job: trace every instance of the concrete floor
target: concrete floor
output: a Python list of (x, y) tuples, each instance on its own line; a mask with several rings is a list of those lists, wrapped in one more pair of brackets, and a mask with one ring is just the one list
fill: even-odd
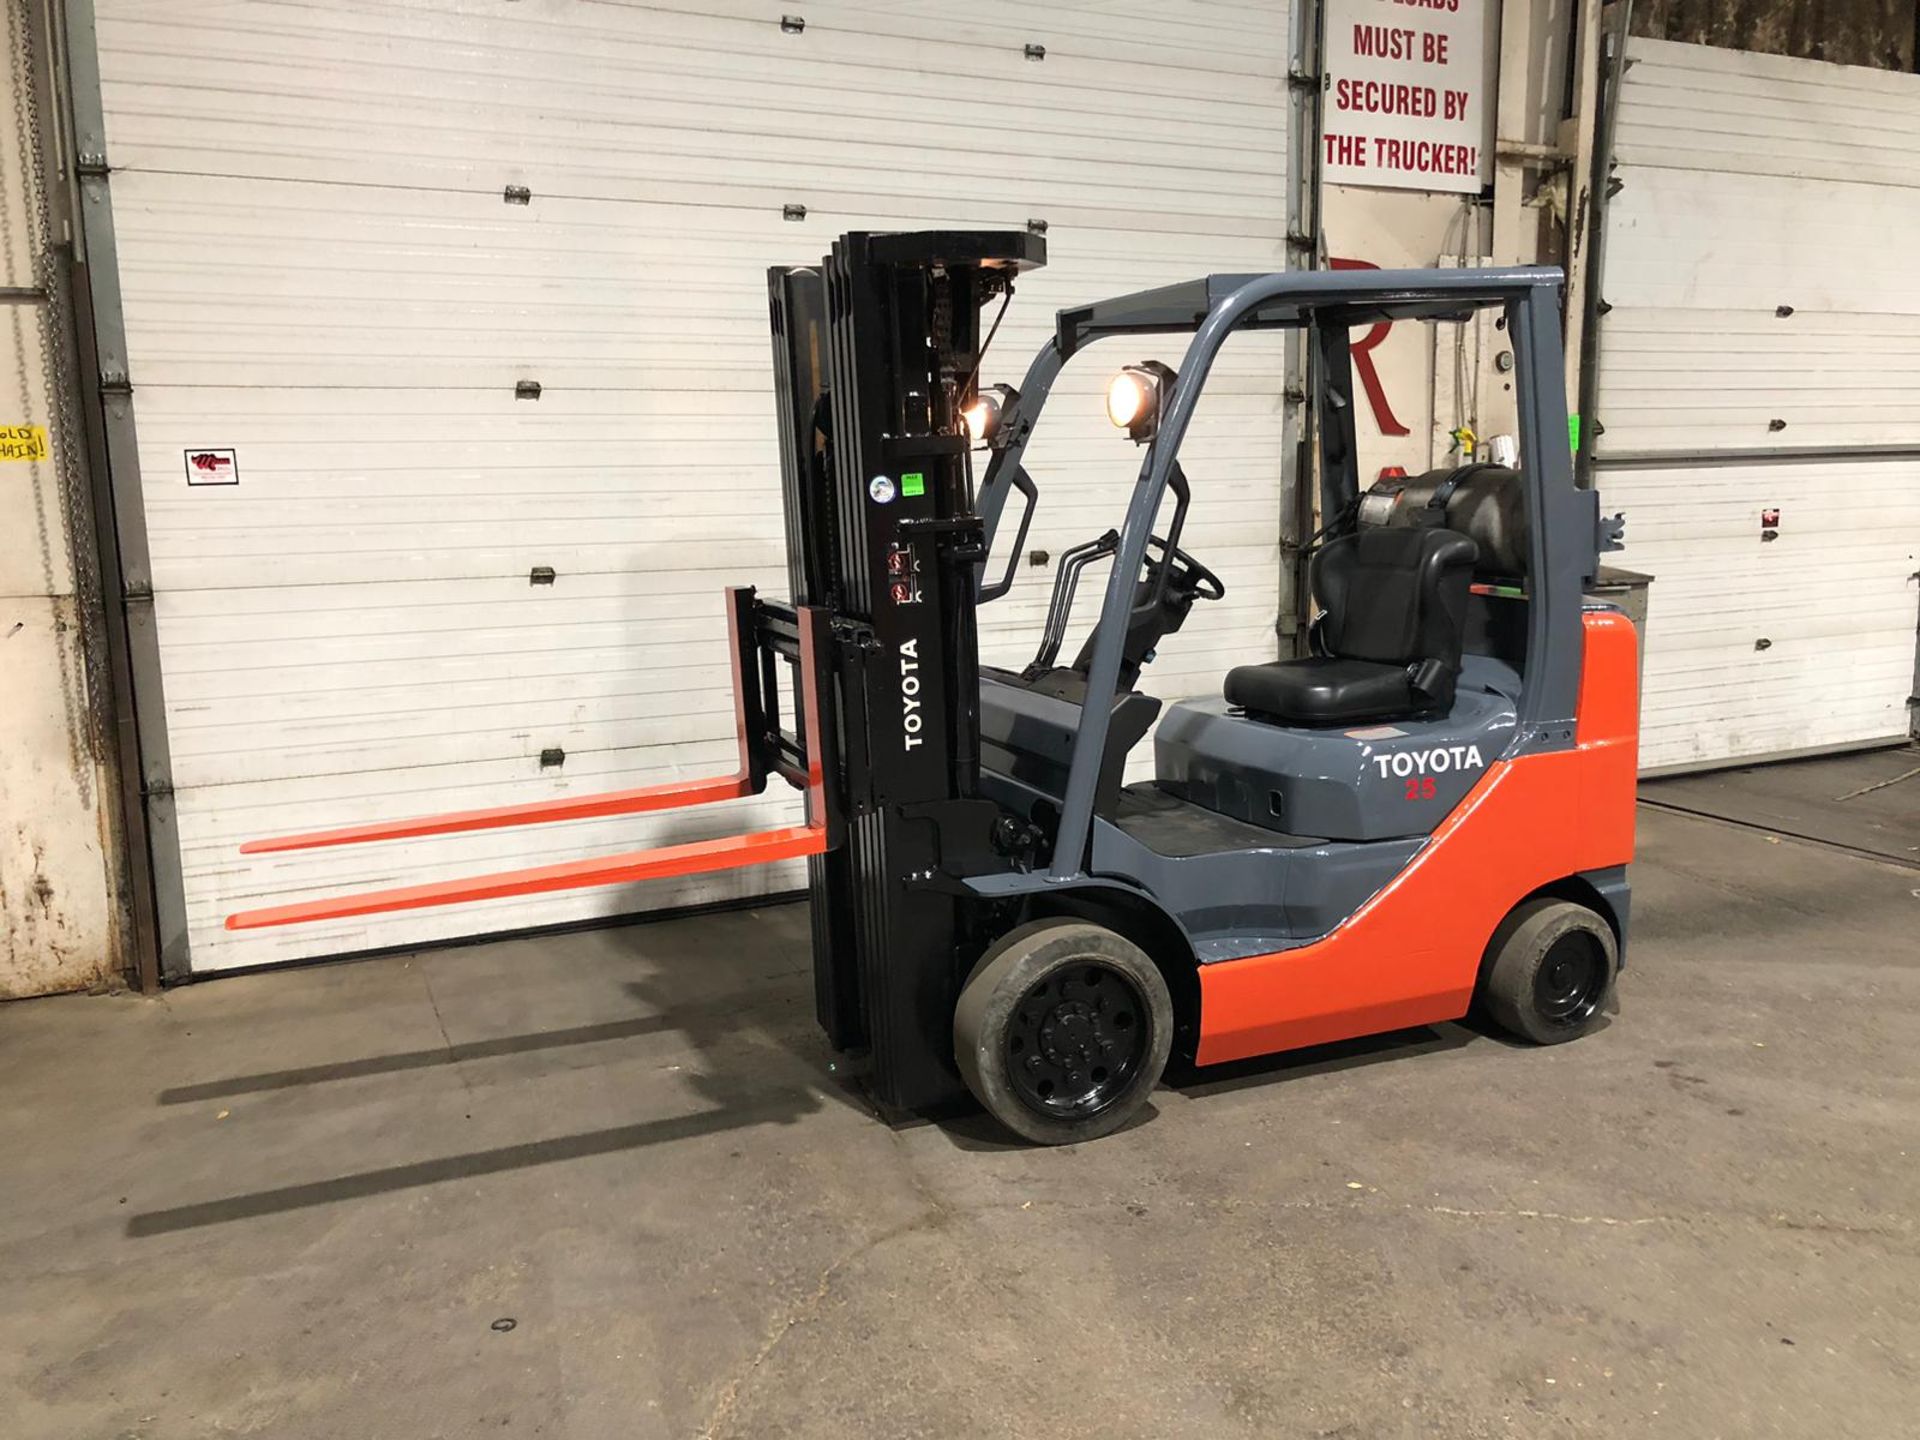
[(813, 1022), (799, 906), (229, 980), (164, 996), (30, 1001), (0, 1011), (0, 1434), (36, 1437), (899, 1436), (1447, 1436), (1887, 1437), (1920, 1434), (1920, 943), (1920, 871), (1739, 826), (1643, 806), (1634, 949), (1613, 1023), (1573, 1047), (1531, 1051), (1455, 1026), (1239, 1070), (1163, 1090), (1143, 1124), (1079, 1150), (1010, 1149), (981, 1121), (889, 1130), (832, 1080)]
[(1920, 866), (1920, 748), (1906, 746), (1841, 756), (1727, 769), (1655, 780), (1642, 784), (1642, 799), (1657, 806), (1728, 819), (1780, 835), (1806, 839)]

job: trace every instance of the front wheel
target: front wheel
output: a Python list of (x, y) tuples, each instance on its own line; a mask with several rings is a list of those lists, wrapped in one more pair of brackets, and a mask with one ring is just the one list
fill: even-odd
[(1597, 1023), (1614, 982), (1618, 964), (1618, 945), (1610, 924), (1592, 909), (1572, 901), (1539, 898), (1516, 907), (1498, 929), (1490, 945), (1491, 965), (1486, 976), (1484, 997), (1487, 1011), (1506, 1030), (1539, 1045), (1562, 1043), (1584, 1034)]
[(1171, 997), (1160, 971), (1140, 948), (1111, 930), (1082, 920), (1046, 919), (1019, 926), (993, 945), (971, 974), (955, 1007), (954, 1036), (956, 1061), (970, 1091), (993, 1116), (1021, 1137), (1040, 1144), (1060, 1144), (1095, 1138), (1117, 1130), (1143, 1106), (1169, 1060), (1174, 1019)]

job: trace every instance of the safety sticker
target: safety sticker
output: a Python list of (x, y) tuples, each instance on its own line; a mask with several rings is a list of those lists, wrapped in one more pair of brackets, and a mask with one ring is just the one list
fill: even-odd
[(47, 431), (42, 425), (0, 425), (0, 462), (33, 462), (47, 460), (50, 451)]
[(221, 449), (190, 449), (184, 452), (186, 475), (189, 485), (234, 485), (240, 483), (235, 449)]
[(1409, 732), (1391, 725), (1351, 730), (1343, 733), (1349, 738), (1365, 740), (1380, 740), (1405, 737)]

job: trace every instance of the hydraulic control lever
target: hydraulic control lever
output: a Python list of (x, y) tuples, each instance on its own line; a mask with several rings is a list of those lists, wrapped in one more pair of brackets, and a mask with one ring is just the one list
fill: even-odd
[(1118, 546), (1120, 536), (1116, 530), (1110, 529), (1100, 537), (1069, 549), (1062, 554), (1050, 599), (1041, 641), (1034, 659), (1023, 672), (1024, 677), (1030, 680), (1055, 667), (1081, 573), (1093, 561), (1112, 555)]

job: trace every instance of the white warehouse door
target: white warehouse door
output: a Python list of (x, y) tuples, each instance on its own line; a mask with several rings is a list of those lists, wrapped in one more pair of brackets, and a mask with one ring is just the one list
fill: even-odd
[[(345, 889), (424, 882), (784, 823), (799, 812), (784, 790), (725, 808), (259, 859), (238, 855), (242, 840), (274, 833), (645, 784), (730, 770), (733, 741), (721, 588), (731, 582), (786, 592), (764, 270), (815, 262), (842, 230), (1045, 224), (1052, 264), (1023, 283), (982, 379), (1016, 382), (1058, 306), (1214, 271), (1272, 270), (1284, 265), (1288, 24), (1284, 3), (1116, 0), (1052, 5), (784, 1), (804, 29), (747, 0), (94, 1), (193, 971), (206, 971), (602, 917), (796, 887), (796, 866), (275, 931), (225, 932), (231, 910)], [(1187, 461), (1197, 494), (1185, 545), (1222, 574), (1231, 593), (1165, 647), (1153, 680), (1162, 693), (1213, 690), (1231, 664), (1276, 654), (1282, 364), (1266, 336), (1217, 372)], [(1029, 548), (1059, 551), (1116, 523), (1139, 456), (1102, 417), (1099, 396), (1118, 352), (1070, 368), (1030, 454), (1044, 501)], [(1011, 599), (983, 613), (991, 659), (1024, 660), (1052, 571), (1038, 565)]]
[(1623, 187), (1610, 203), (1602, 293), (1613, 308), (1601, 323), (1599, 482), (1605, 508), (1627, 513), (1625, 566), (1652, 573), (1641, 759), (1646, 768), (1696, 766), (1905, 737), (1914, 678), (1920, 558), (1920, 152), (1920, 76), (1636, 38), (1623, 88), (1616, 150)]

